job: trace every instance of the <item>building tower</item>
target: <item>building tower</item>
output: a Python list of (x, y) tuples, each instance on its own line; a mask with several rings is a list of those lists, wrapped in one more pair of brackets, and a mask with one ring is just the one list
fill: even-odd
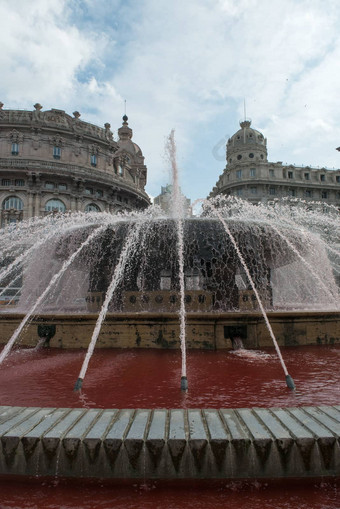
[(240, 122), (240, 128), (226, 143), (226, 166), (219, 178), (209, 197), (221, 195), (234, 195), (255, 203), (272, 201), (277, 198), (290, 197), (313, 201), (321, 201), (331, 205), (340, 206), (340, 169), (333, 170), (308, 166), (283, 165), (280, 161), (275, 163), (268, 161), (267, 146), (267, 141), (261, 132), (251, 127), (251, 122), (248, 118)]
[(251, 119), (246, 119), (240, 122), (241, 129), (236, 132), (230, 139), (229, 137), (226, 147), (226, 157), (229, 168), (234, 167), (237, 165), (242, 165), (252, 163), (267, 162), (267, 141), (260, 132), (250, 127), (251, 123)]

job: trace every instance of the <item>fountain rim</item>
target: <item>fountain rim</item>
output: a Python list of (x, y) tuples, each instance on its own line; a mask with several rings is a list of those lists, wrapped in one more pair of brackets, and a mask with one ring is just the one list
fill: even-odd
[[(276, 408), (231, 408), (209, 409), (205, 408), (155, 409), (95, 409), (82, 407), (72, 408), (32, 407), (0, 407), (0, 415), (9, 417), (2, 420), (0, 476), (19, 475), (23, 478), (56, 476), (56, 468), (61, 478), (69, 477), (87, 479), (136, 479), (140, 478), (161, 479), (225, 479), (335, 478), (339, 476), (339, 450), (336, 432), (330, 429), (329, 422), (333, 420), (336, 426), (340, 424), (340, 405), (325, 406)], [(312, 440), (312, 446), (319, 449), (318, 455), (307, 458), (304, 449)], [(333, 462), (327, 463), (323, 460), (325, 453), (329, 455), (330, 439), (332, 443)], [(278, 461), (277, 455), (289, 453), (290, 463)], [(9, 451), (16, 453), (16, 460), (14, 464), (7, 461)], [(228, 426), (229, 418), (233, 423), (232, 429), (237, 430), (236, 443), (233, 431)], [(155, 462), (155, 454), (161, 455), (162, 461)], [(264, 461), (263, 448), (266, 443), (267, 454)], [(42, 426), (41, 431), (34, 433), (34, 429)], [(241, 453), (241, 449), (249, 451), (247, 455)], [(104, 426), (100, 420), (105, 413)], [(44, 419), (49, 419), (47, 426), (43, 424)], [(254, 460), (249, 462), (250, 451)], [(235, 449), (237, 460), (233, 457)]]

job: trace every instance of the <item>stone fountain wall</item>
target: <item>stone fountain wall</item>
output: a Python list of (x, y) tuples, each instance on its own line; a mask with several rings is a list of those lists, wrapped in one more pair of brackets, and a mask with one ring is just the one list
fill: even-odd
[[(180, 348), (178, 315), (174, 313), (118, 313), (108, 315), (100, 333), (97, 344), (98, 348)], [(273, 345), (265, 325), (262, 315), (258, 313), (206, 313), (188, 313), (186, 331), (188, 348), (209, 349), (225, 349), (232, 348), (232, 336), (242, 336), (245, 348), (269, 347)], [(335, 312), (269, 312), (268, 316), (275, 335), (280, 346), (324, 344), (336, 344), (340, 342), (340, 312)], [(75, 315), (45, 315), (33, 320), (22, 334), (20, 344), (24, 346), (35, 346), (39, 340), (39, 325), (51, 325), (55, 331), (49, 346), (57, 348), (87, 348), (98, 316), (93, 314)], [(6, 343), (23, 318), (23, 315), (9, 313), (0, 315), (0, 343)]]

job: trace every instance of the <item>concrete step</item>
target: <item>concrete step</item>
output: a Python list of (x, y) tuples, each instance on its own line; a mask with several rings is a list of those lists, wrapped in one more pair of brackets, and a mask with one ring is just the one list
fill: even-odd
[(340, 406), (321, 406), (317, 407), (285, 408), (202, 409), (104, 409), (75, 409), (0, 407), (0, 475), (51, 476), (105, 478), (217, 478), (269, 478), (339, 476), (340, 472)]

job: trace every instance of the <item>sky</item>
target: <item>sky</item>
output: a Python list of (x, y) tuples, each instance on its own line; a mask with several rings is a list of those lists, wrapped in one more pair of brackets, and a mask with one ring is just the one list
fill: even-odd
[(142, 149), (148, 169), (147, 192), (152, 196), (158, 195), (161, 187), (171, 180), (164, 148), (167, 137), (174, 128), (182, 192), (193, 200), (206, 197), (214, 186), (225, 165), (225, 143), (239, 128), (239, 120), (244, 117), (244, 102), (253, 127), (261, 131), (267, 139), (268, 160), (292, 164), (340, 168), (340, 153), (335, 150), (340, 144), (340, 12), (338, 0), (50, 0), (0, 0), (1, 29), (0, 34), (0, 99), (6, 108), (32, 109), (37, 101), (47, 110), (53, 108), (65, 110), (69, 114), (76, 110), (81, 113), (81, 119), (99, 125), (109, 122), (116, 138), (123, 117), (125, 100), (129, 124), (134, 133), (133, 139)]

